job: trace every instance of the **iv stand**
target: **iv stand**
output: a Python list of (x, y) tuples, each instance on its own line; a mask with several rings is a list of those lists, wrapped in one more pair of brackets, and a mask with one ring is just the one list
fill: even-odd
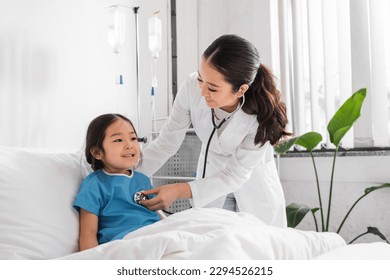
[[(138, 11), (139, 7), (133, 7), (133, 9), (135, 17), (135, 21), (136, 41), (136, 67), (137, 87), (137, 130), (140, 131), (140, 84), (139, 65), (139, 39), (138, 20)], [(147, 142), (147, 137), (142, 137), (137, 139), (139, 140), (137, 141), (145, 143)]]
[(137, 87), (137, 128), (139, 131), (140, 127), (140, 91), (139, 64), (139, 45), (138, 18), (138, 11), (139, 7), (133, 7), (134, 14), (135, 14), (136, 42), (136, 67)]

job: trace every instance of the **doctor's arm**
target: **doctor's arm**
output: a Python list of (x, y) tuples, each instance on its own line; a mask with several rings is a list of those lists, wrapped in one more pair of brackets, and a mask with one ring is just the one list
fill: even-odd
[(250, 177), (254, 168), (258, 165), (267, 161), (267, 154), (272, 154), (272, 148), (268, 142), (262, 147), (256, 146), (252, 144), (254, 139), (252, 136), (247, 136), (234, 155), (230, 159), (225, 169), (219, 171), (212, 176), (186, 183), (179, 183), (166, 185), (150, 190), (143, 192), (147, 195), (152, 194), (156, 194), (157, 196), (149, 200), (141, 202), (142, 204), (151, 210), (164, 209), (168, 208), (177, 199), (185, 199), (192, 198), (195, 207), (202, 207), (224, 195), (239, 190), (242, 186)]

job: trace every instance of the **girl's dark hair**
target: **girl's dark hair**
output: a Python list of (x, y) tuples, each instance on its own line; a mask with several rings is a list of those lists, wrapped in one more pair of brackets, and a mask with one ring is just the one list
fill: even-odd
[(130, 120), (124, 116), (120, 114), (104, 114), (95, 118), (89, 125), (87, 130), (86, 139), (85, 155), (88, 163), (91, 164), (92, 169), (95, 171), (104, 167), (104, 163), (93, 156), (91, 150), (94, 149), (98, 149), (103, 151), (103, 147), (102, 145), (107, 127), (115, 121), (119, 119), (123, 119), (131, 124), (137, 136), (134, 126)]
[(248, 41), (236, 35), (223, 35), (215, 40), (203, 53), (203, 58), (213, 67), (224, 76), (225, 81), (231, 84), (234, 92), (237, 92), (242, 84), (248, 84), (249, 88), (245, 93), (245, 102), (242, 108), (245, 113), (257, 116), (257, 120), (259, 124), (255, 138), (254, 143), (264, 145), (268, 140), (273, 146), (283, 137), (292, 134), (285, 130), (288, 121), (286, 111), (286, 106), (281, 100), (281, 95), (274, 82), (274, 77), (269, 69), (260, 63), (260, 57), (256, 48)]

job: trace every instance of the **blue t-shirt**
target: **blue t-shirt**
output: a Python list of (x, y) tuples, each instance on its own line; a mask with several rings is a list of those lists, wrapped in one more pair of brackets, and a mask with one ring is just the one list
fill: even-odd
[(134, 202), (134, 194), (138, 191), (145, 190), (153, 188), (149, 178), (140, 172), (133, 171), (131, 176), (123, 174), (110, 174), (101, 169), (90, 174), (84, 179), (74, 202), (73, 207), (78, 210), (81, 208), (98, 216), (98, 232), (97, 236), (99, 244), (105, 243), (109, 241), (122, 238), (128, 233), (142, 227), (156, 222), (160, 220), (159, 216), (156, 212), (148, 210), (147, 208)]

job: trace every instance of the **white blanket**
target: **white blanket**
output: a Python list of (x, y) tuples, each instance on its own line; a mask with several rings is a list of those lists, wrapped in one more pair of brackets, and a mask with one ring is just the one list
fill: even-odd
[(331, 250), (347, 245), (341, 236), (335, 233), (320, 233), (308, 231), (302, 231), (290, 228), (280, 228), (267, 225), (252, 215), (244, 213), (237, 213), (220, 209), (195, 208), (172, 215), (161, 221), (130, 233), (122, 239), (110, 242), (91, 249), (65, 256), (60, 259), (148, 259), (152, 260), (165, 259), (277, 259), (311, 259)]
[(374, 242), (372, 243), (359, 243), (341, 247), (331, 251), (323, 254), (317, 257), (316, 259), (321, 260), (390, 260), (390, 245), (384, 242)]

